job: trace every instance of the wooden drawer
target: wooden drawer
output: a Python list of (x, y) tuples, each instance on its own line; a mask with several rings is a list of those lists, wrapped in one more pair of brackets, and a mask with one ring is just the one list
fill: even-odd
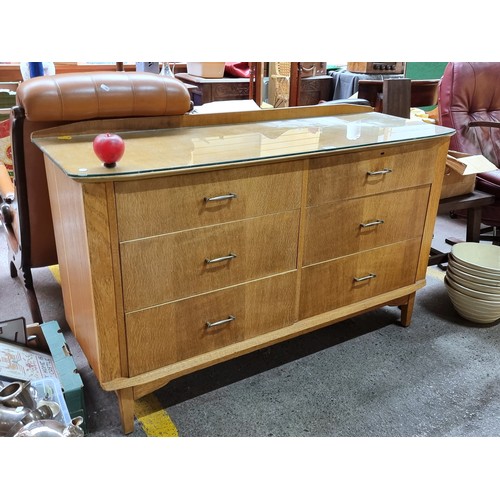
[(299, 319), (305, 318), (357, 302), (398, 288), (415, 282), (415, 275), (420, 246), (420, 239), (416, 238), (411, 240), (405, 241), (307, 267), (302, 270)]
[[(272, 165), (235, 168), (202, 173), (178, 175), (168, 177), (115, 183), (115, 187), (119, 236), (119, 241), (124, 241), (157, 235), (252, 217), (295, 209), (300, 207), (303, 161), (291, 161)], [(211, 201), (205, 199), (235, 194), (237, 197)]]
[[(285, 327), (293, 322), (297, 272), (288, 273), (203, 295), (132, 313), (126, 315), (127, 343), (130, 377), (148, 371), (248, 339), (270, 331)], [(225, 320), (231, 317), (236, 318), (219, 326), (207, 327), (207, 321), (212, 323)]]
[[(297, 261), (299, 211), (295, 210), (261, 217), (174, 233), (152, 238), (137, 240), (121, 243), (122, 271), (125, 310), (130, 311), (151, 306), (259, 278), (296, 269)], [(216, 262), (207, 263), (205, 259), (216, 260)]]
[(434, 164), (438, 147), (425, 144), (411, 144), (403, 146), (394, 146), (356, 153), (341, 155), (332, 155), (311, 160), (311, 169), (309, 175), (307, 206), (312, 206), (337, 200), (357, 197), (432, 183), (434, 172)]
[(343, 200), (307, 208), (304, 265), (308, 265), (324, 261), (420, 236), (422, 235), (428, 200), (429, 186), (422, 186), (416, 188), (353, 199)]

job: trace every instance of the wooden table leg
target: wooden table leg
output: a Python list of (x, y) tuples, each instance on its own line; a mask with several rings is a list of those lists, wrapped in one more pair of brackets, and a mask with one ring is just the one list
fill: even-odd
[(401, 324), (406, 327), (410, 325), (412, 315), (414, 306), (416, 293), (414, 292), (408, 296), (408, 300), (406, 304), (401, 305)]
[[(480, 227), (481, 223), (482, 207), (473, 207), (467, 209), (467, 218), (466, 237), (465, 242), (480, 242)], [(445, 242), (451, 245), (458, 243), (463, 242), (463, 240), (453, 237), (445, 238)]]
[(480, 242), (480, 227), (481, 221), (482, 207), (477, 207), (475, 208), (469, 208), (467, 212), (467, 219), (466, 242)]
[(119, 404), (120, 415), (122, 427), (124, 434), (128, 434), (134, 431), (134, 410), (135, 406), (134, 401), (133, 388), (129, 387), (131, 388), (121, 389), (117, 391), (117, 395)]
[[(477, 191), (468, 194), (441, 200), (438, 211), (440, 214), (455, 210), (466, 210), (467, 214), (466, 223), (466, 236), (465, 241), (470, 242), (479, 242), (481, 234), (481, 225), (482, 207), (492, 204), (495, 198), (490, 194)], [(447, 257), (448, 253), (440, 253), (432, 249), (429, 261), (429, 265), (437, 265), (443, 269), (446, 268)], [(449, 237), (445, 239), (446, 244), (453, 245), (465, 240), (453, 237)]]

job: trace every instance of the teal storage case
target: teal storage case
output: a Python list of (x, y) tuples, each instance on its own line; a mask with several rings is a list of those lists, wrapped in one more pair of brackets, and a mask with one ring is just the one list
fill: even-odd
[(87, 433), (87, 418), (84, 399), (83, 382), (78, 372), (72, 356), (64, 337), (57, 322), (51, 321), (39, 325), (47, 343), (56, 366), (64, 397), (71, 419), (80, 416), (84, 419), (80, 427)]

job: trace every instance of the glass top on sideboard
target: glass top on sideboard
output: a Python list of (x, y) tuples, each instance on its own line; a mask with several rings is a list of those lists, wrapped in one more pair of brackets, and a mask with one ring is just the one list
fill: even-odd
[(268, 159), (301, 157), (301, 155), (385, 145), (451, 135), (456, 131), (452, 129), (427, 123), (374, 112), (330, 116), (319, 116), (303, 118), (219, 125), (213, 125), (119, 132), (125, 143), (125, 153), (115, 168), (106, 168), (94, 153), (92, 143), (97, 134), (88, 134), (35, 136), (32, 141), (58, 166), (71, 177), (89, 180), (98, 177), (114, 177), (180, 171), (220, 165), (237, 164)]

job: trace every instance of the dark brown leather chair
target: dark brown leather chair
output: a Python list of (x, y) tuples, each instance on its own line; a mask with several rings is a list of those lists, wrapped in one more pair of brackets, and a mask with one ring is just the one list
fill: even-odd
[(4, 208), (9, 221), (6, 226), (8, 238), (10, 275), (14, 278), (20, 274), (24, 282), (33, 321), (41, 324), (42, 318), (33, 283), (32, 269), (58, 264), (43, 155), (31, 141), (31, 134), (35, 131), (73, 122), (99, 119), (179, 115), (189, 112), (192, 108), (189, 92), (181, 82), (172, 78), (148, 73), (110, 71), (106, 72), (70, 73), (32, 78), (19, 85), (16, 95), (17, 104), (11, 111), (11, 133), (15, 186), (15, 201)]
[[(448, 64), (440, 83), (438, 103), (440, 125), (456, 129), (456, 134), (451, 138), (450, 149), (470, 154), (480, 154), (484, 156), (499, 168), (495, 171), (477, 174), (475, 186), (477, 190), (486, 192), (495, 196), (494, 204), (484, 207), (482, 211), (482, 223), (493, 228), (500, 228), (500, 62), (453, 62)], [(481, 239), (492, 241), (496, 244), (500, 244), (500, 235), (495, 235), (495, 230), (493, 236), (481, 236)]]

